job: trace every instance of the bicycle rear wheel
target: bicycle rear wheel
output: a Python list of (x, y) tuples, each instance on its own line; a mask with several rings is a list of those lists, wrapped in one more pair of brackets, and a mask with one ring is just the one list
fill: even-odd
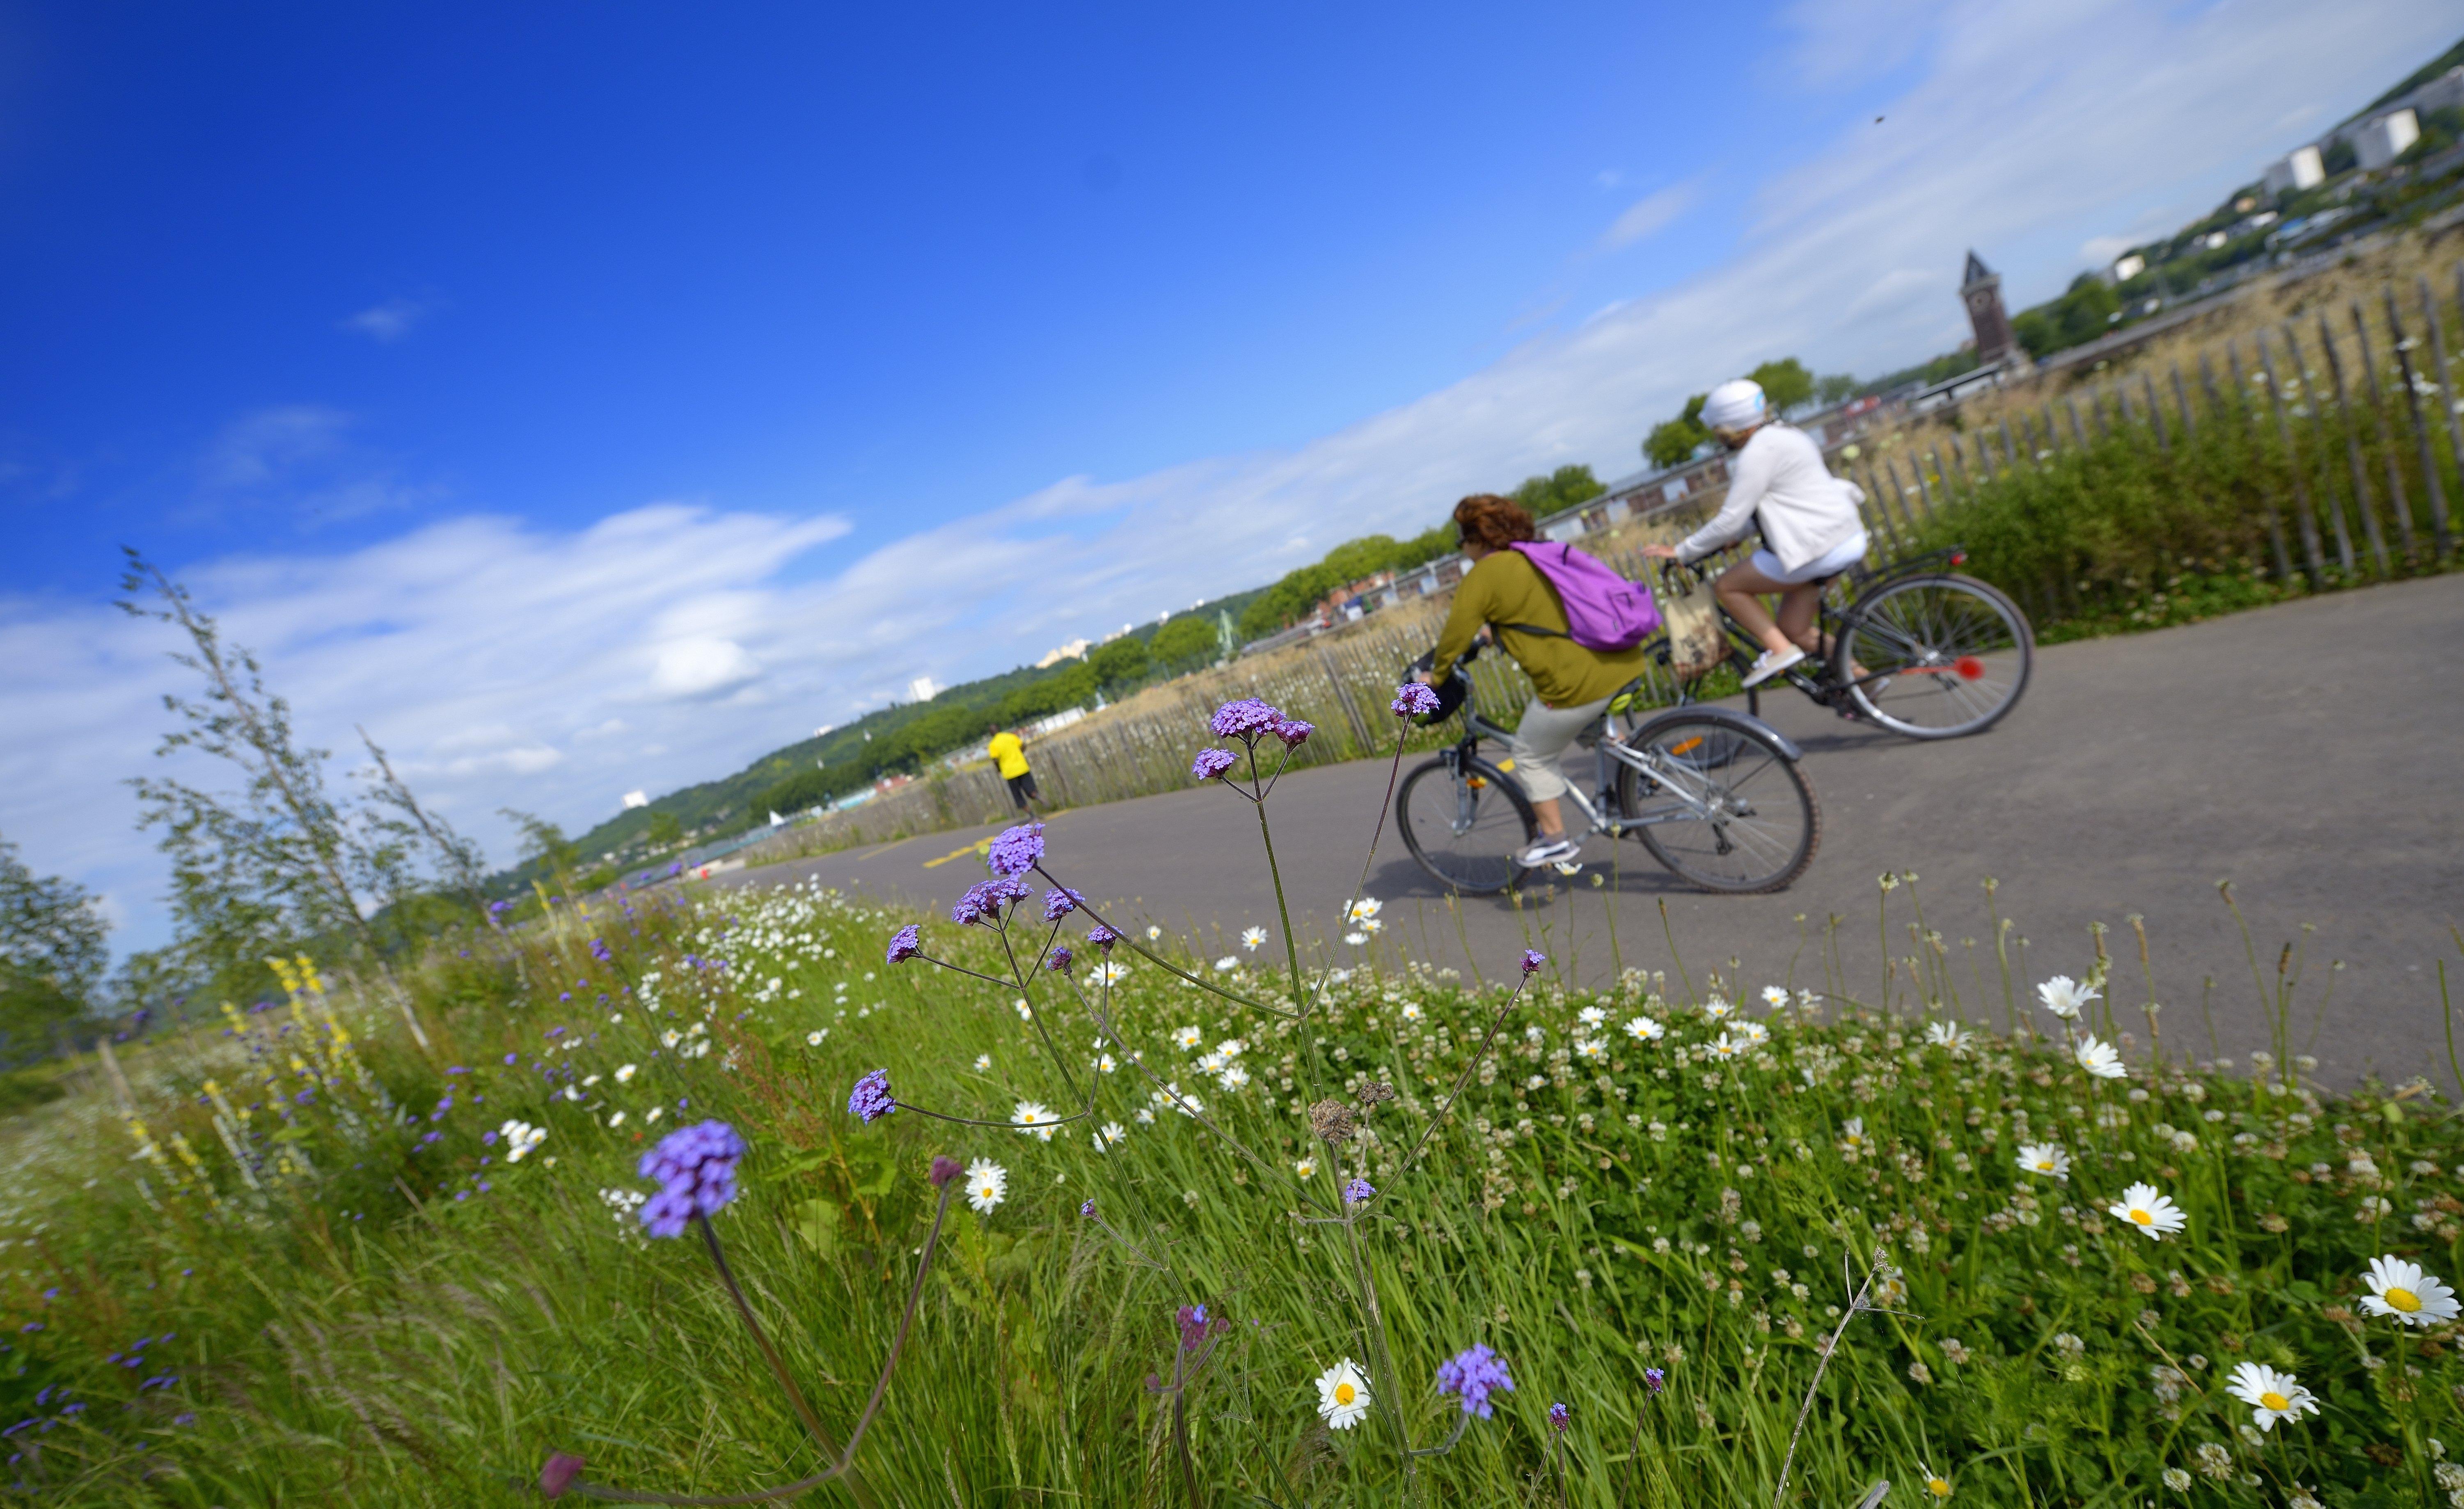
[(1813, 789), (1796, 764), (1771, 735), (1717, 715), (1681, 712), (1655, 719), (1626, 742), (1655, 767), (1652, 775), (1620, 762), (1617, 796), (1626, 818), (1647, 820), (1634, 831), (1652, 854), (1669, 870), (1704, 889), (1735, 895), (1783, 890), (1805, 871), (1818, 847), (1821, 820)]
[(1438, 882), (1463, 894), (1495, 894), (1512, 885), (1522, 872), (1514, 856), (1537, 837), (1537, 819), (1519, 785), (1491, 765), (1473, 757), (1453, 762), (1441, 757), (1419, 766), (1405, 777), (1397, 796), (1397, 825), (1415, 860)]
[(1892, 731), (1916, 739), (1945, 739), (1981, 732), (2000, 720), (2023, 694), (2032, 669), (2033, 635), (2024, 614), (2006, 596), (1980, 581), (1950, 573), (1933, 573), (1894, 581), (1853, 606), (1846, 630), (1847, 649), (1859, 678), (1848, 692), (1859, 712)]

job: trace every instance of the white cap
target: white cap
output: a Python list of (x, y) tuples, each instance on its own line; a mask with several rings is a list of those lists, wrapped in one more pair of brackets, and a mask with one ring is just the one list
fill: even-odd
[(1767, 419), (1767, 400), (1761, 386), (1749, 379), (1740, 378), (1724, 383), (1710, 390), (1701, 413), (1702, 422), (1712, 429), (1733, 433), (1749, 430)]

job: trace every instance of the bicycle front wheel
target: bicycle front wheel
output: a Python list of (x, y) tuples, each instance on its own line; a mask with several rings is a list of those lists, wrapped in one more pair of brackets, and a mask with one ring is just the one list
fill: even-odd
[(1510, 887), (1522, 872), (1514, 856), (1537, 837), (1537, 819), (1520, 787), (1493, 766), (1475, 758), (1440, 758), (1421, 765), (1404, 778), (1397, 797), (1397, 824), (1413, 857), (1434, 878), (1450, 889), (1463, 894), (1493, 894)]
[(1949, 572), (1915, 576), (1893, 582), (1852, 608), (1846, 635), (1854, 678), (1849, 695), (1862, 715), (1903, 736), (1927, 740), (1953, 738), (1984, 731), (2003, 717), (2024, 692), (2033, 663), (2033, 636), (2025, 616), (2005, 595), (1980, 581)]
[(1670, 871), (1705, 889), (1733, 895), (1783, 890), (1806, 870), (1819, 845), (1819, 806), (1799, 766), (1772, 737), (1742, 722), (1709, 715), (1680, 712), (1652, 721), (1626, 742), (1650, 768), (1647, 772), (1620, 760), (1618, 797), (1623, 813), (1651, 854)]

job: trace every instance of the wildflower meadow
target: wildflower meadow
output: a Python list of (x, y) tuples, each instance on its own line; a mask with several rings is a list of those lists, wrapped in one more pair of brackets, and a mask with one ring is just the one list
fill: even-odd
[[(1893, 1013), (1787, 963), (1705, 970), (1682, 950), (1580, 988), (1536, 947), (1464, 976), (1371, 947), (1335, 968), (1300, 940), (1327, 923), (1374, 939), (1381, 900), (1356, 891), (1340, 918), (1248, 918), (1226, 954), (1122, 910), (1032, 824), (1004, 833), (953, 914), (926, 916), (806, 885), (716, 894), (674, 885), (561, 903), (521, 931), (472, 930), (382, 989), (281, 961), (284, 991), (109, 1061), (87, 1091), (13, 1121), (0, 1237), (11, 1499), (82, 1504), (511, 1504), (561, 1498), (651, 1503), (1840, 1505), (1893, 1503), (2370, 1506), (2464, 1503), (2455, 1295), (2464, 1135), (2428, 1082), (2322, 1089), (2287, 1036), (2233, 1063), (2134, 1045), (2132, 970), (2082, 924), (2072, 974), (1953, 990), (1943, 976)], [(1191, 733), (1192, 775), (1258, 809), (1255, 850), (1188, 854), (1190, 866), (1272, 863), (1273, 776), (1311, 728), (1247, 699)], [(2253, 953), (2251, 987), (2281, 1021), (2292, 973)]]

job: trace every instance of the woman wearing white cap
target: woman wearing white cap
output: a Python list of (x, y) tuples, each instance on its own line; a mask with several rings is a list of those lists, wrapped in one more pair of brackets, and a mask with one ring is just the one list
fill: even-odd
[[(1754, 531), (1764, 543), (1747, 562), (1730, 568), (1715, 582), (1715, 594), (1728, 614), (1766, 647), (1744, 679), (1747, 688), (1756, 685), (1822, 649), (1814, 628), (1822, 584), (1861, 561), (1869, 544), (1858, 509), (1865, 495), (1854, 482), (1831, 475), (1815, 443), (1800, 431), (1771, 419), (1762, 388), (1749, 379), (1724, 382), (1707, 396), (1701, 416), (1723, 445), (1736, 453), (1726, 500), (1717, 515), (1676, 546), (1647, 545), (1642, 554), (1691, 563)], [(1760, 600), (1772, 593), (1783, 599), (1775, 619)]]

